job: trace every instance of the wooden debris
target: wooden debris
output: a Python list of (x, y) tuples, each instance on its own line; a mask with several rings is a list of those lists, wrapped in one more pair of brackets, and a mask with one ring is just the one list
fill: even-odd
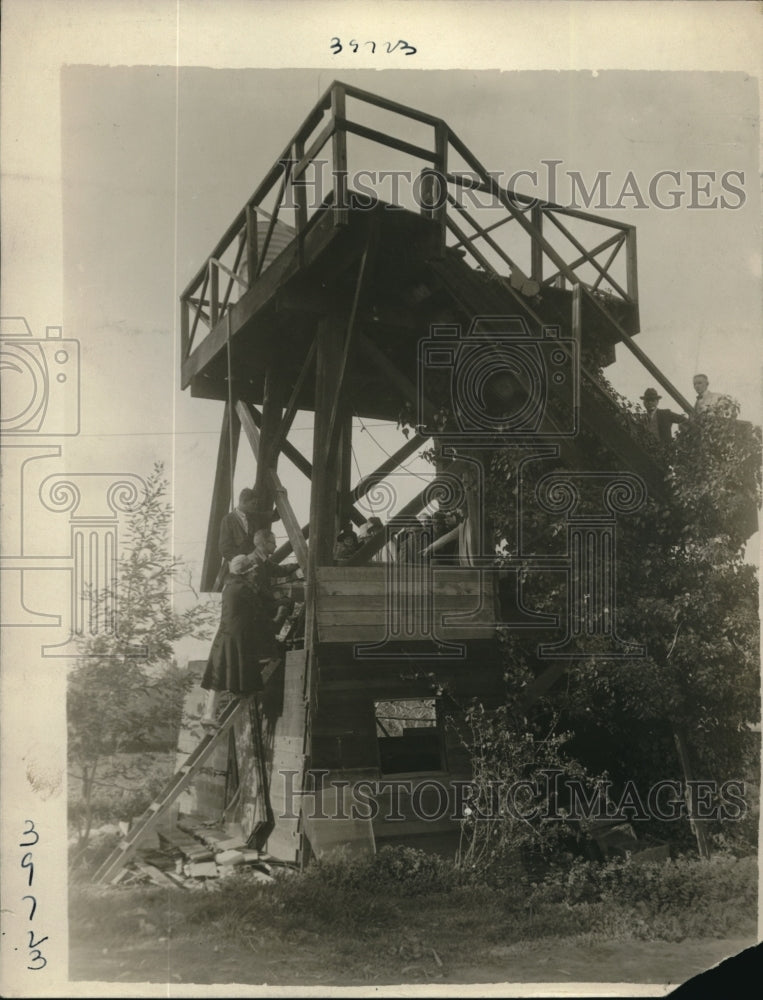
[(237, 850), (226, 850), (217, 854), (215, 859), (218, 865), (236, 865), (243, 864), (245, 860), (243, 853)]
[(162, 887), (175, 888), (182, 887), (182, 882), (168, 875), (155, 866), (139, 860), (135, 860), (135, 867), (150, 878), (152, 882)]
[(192, 862), (185, 866), (188, 876), (194, 878), (204, 877), (205, 878), (213, 878), (218, 877), (219, 873), (215, 861), (206, 861), (204, 862)]

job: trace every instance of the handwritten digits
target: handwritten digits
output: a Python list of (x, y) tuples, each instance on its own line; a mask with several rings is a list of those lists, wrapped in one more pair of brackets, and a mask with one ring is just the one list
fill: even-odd
[(32, 904), (29, 916), (30, 922), (33, 918), (36, 910), (37, 903), (35, 897), (31, 895), (26, 895), (22, 897), (22, 900), (31, 900)]
[[(400, 39), (394, 43), (389, 41), (383, 43), (386, 47), (387, 55), (400, 49), (403, 55), (410, 56), (417, 53), (417, 48), (406, 41), (406, 40)], [(353, 53), (357, 53), (361, 46), (370, 46), (373, 55), (376, 51), (376, 42), (372, 40), (368, 40), (360, 42), (355, 39), (351, 39), (347, 44), (351, 49)], [(334, 36), (331, 40), (330, 45), (333, 55), (337, 55), (343, 51), (343, 46), (338, 36)]]
[(29, 829), (25, 829), (22, 834), (22, 837), (34, 836), (34, 840), (30, 841), (23, 841), (19, 843), (19, 847), (31, 847), (36, 845), (39, 840), (39, 834), (36, 832), (33, 821), (26, 819), (25, 824), (29, 826)]
[(27, 852), (22, 859), (20, 867), (29, 869), (28, 884), (31, 887), (34, 875), (34, 865), (32, 859), (32, 852)]
[(29, 957), (31, 962), (42, 962), (42, 965), (28, 965), (27, 968), (32, 971), (39, 971), (47, 966), (47, 960), (42, 955), (39, 949), (35, 948), (30, 953)]

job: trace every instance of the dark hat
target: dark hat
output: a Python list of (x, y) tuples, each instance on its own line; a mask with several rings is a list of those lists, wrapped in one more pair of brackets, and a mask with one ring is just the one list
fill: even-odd
[(647, 388), (644, 393), (641, 399), (645, 401), (651, 399), (658, 400), (662, 398), (657, 392), (655, 388)]
[(346, 528), (339, 532), (337, 536), (337, 542), (344, 541), (348, 539), (352, 539), (357, 540), (357, 536), (353, 530), (349, 528)]
[(252, 488), (243, 488), (239, 495), (239, 503), (245, 503), (254, 501), (258, 499), (258, 495), (256, 490)]

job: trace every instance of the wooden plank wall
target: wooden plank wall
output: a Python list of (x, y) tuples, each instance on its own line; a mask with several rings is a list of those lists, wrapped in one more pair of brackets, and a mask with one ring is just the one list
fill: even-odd
[[(373, 566), (322, 566), (317, 568), (316, 609), (319, 641), (323, 643), (355, 643), (383, 641), (388, 635), (388, 598), (387, 567), (381, 563)], [(495, 615), (491, 586), (489, 596), (482, 592), (485, 586), (477, 569), (459, 568), (437, 568), (433, 569), (432, 616), (436, 637), (448, 640), (488, 639), (494, 631)], [(415, 608), (420, 598), (420, 585), (416, 580), (395, 589), (396, 602), (408, 601)], [(457, 624), (447, 624), (447, 616), (455, 614), (470, 618)], [(412, 642), (425, 637), (424, 632), (407, 635)]]

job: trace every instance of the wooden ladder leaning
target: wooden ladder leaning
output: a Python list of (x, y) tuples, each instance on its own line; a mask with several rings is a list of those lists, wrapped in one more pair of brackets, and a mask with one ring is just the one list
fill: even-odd
[(118, 874), (138, 847), (140, 841), (157, 823), (163, 813), (182, 792), (191, 781), (194, 775), (212, 753), (220, 736), (229, 730), (245, 706), (247, 700), (238, 698), (233, 700), (223, 711), (218, 721), (216, 729), (205, 734), (195, 749), (191, 752), (182, 766), (178, 769), (157, 798), (134, 825), (123, 842), (111, 853), (96, 872), (93, 878), (94, 883), (109, 882)]

